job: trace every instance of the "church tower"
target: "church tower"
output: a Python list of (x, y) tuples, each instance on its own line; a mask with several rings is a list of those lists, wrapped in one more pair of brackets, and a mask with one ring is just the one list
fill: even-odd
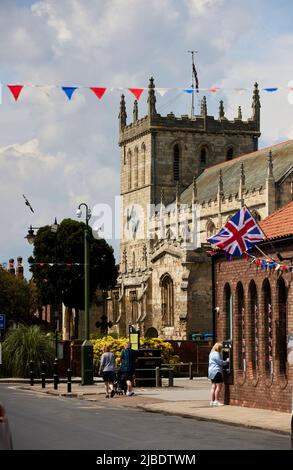
[(232, 120), (228, 120), (225, 115), (224, 104), (220, 101), (218, 118), (208, 115), (206, 97), (202, 98), (200, 114), (191, 118), (187, 114), (177, 118), (171, 111), (166, 117), (157, 113), (154, 78), (150, 78), (148, 89), (148, 113), (144, 118), (139, 118), (138, 102), (134, 100), (133, 111), (133, 122), (128, 125), (125, 98), (122, 94), (120, 105), (119, 122), (120, 133), (119, 140), (120, 151), (121, 209), (120, 276), (118, 282), (120, 286), (120, 318), (124, 318), (122, 327), (127, 329), (127, 324), (134, 324), (141, 320), (148, 306), (141, 301), (145, 285), (144, 280), (151, 266), (148, 260), (151, 242), (148, 238), (148, 211), (150, 205), (159, 205), (163, 193), (165, 204), (168, 204), (176, 198), (176, 187), (180, 194), (192, 183), (194, 178), (198, 176), (208, 167), (257, 150), (260, 133), (260, 106), (258, 84), (254, 86), (252, 109), (252, 117), (244, 122), (240, 107), (237, 116)]

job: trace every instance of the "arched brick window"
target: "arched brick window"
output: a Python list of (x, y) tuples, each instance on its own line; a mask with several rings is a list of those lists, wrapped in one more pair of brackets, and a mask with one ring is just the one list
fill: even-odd
[(174, 181), (179, 181), (180, 175), (180, 149), (178, 144), (175, 144), (173, 148), (173, 175)]
[(225, 327), (226, 325), (225, 332), (225, 339), (232, 339), (232, 293), (230, 285), (227, 283), (224, 288), (224, 302), (225, 322)]
[(161, 300), (162, 322), (162, 326), (174, 326), (174, 293), (173, 282), (169, 274), (165, 274), (161, 279), (160, 286), (161, 284)]
[(271, 288), (268, 279), (265, 279), (263, 283), (262, 290), (262, 300), (264, 320), (264, 339), (265, 361), (265, 370), (267, 375), (271, 376), (273, 373), (273, 361), (272, 338), (273, 338), (272, 331), (272, 316), (271, 293)]
[(257, 292), (256, 283), (252, 280), (249, 285), (248, 296), (249, 301), (250, 335), (251, 351), (251, 355), (252, 369), (257, 370), (259, 362), (259, 355), (258, 332), (258, 327), (259, 329), (258, 320), (258, 309)]
[(276, 325), (277, 329), (276, 334), (276, 350), (277, 356), (279, 360), (279, 373), (286, 375), (287, 353), (287, 291), (285, 283), (283, 278), (279, 278), (277, 285), (278, 305), (278, 319)]
[(241, 282), (238, 282), (236, 289), (236, 298), (237, 320), (236, 325), (237, 329), (236, 334), (237, 332), (237, 337), (238, 359), (238, 369), (246, 371), (246, 355), (245, 332), (245, 319), (244, 296), (244, 291), (243, 286)]

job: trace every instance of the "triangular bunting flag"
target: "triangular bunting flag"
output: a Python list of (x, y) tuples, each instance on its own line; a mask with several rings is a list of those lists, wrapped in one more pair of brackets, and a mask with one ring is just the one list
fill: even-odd
[(50, 97), (51, 92), (54, 87), (55, 89), (55, 86), (53, 85), (40, 85), (42, 86), (38, 86), (41, 91), (45, 94), (46, 94), (46, 96)]
[(101, 99), (103, 96), (106, 90), (106, 88), (102, 87), (90, 87), (90, 90), (96, 95), (98, 99)]
[(236, 88), (234, 89), (238, 94), (243, 95), (249, 90), (246, 88)]
[(169, 89), (167, 88), (158, 88), (154, 89), (161, 95), (159, 96), (163, 96), (162, 97), (166, 94)]
[(141, 95), (144, 90), (144, 88), (128, 88), (129, 91), (135, 96), (138, 101)]
[(270, 88), (264, 88), (261, 90), (269, 92), (274, 92), (278, 90), (278, 88), (276, 87), (272, 87)]
[(15, 100), (16, 101), (17, 101), (20, 94), (23, 88), (23, 86), (21, 85), (7, 85), (7, 86), (10, 90)]
[(214, 93), (220, 90), (220, 88), (216, 87), (212, 87), (207, 90)]
[(183, 89), (183, 93), (184, 92), (188, 94), (192, 94), (194, 90), (192, 89)]
[(78, 87), (62, 87), (62, 89), (68, 98), (70, 101), (74, 92), (77, 88)]

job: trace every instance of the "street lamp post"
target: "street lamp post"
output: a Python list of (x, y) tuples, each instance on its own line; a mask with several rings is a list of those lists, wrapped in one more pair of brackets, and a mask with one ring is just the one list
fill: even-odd
[(91, 212), (86, 203), (81, 203), (78, 207), (76, 214), (79, 219), (82, 214), (81, 207), (84, 206), (86, 211), (85, 219), (86, 223), (86, 227), (84, 231), (84, 295), (85, 303), (84, 301), (85, 319), (85, 339), (82, 345), (81, 356), (81, 385), (89, 385), (93, 384), (93, 347), (90, 341), (90, 279), (90, 268), (89, 245), (89, 227), (88, 223), (91, 216)]
[[(58, 360), (58, 341), (59, 319), (59, 314), (57, 300), (57, 276), (55, 273), (54, 299), (53, 314), (54, 325), (55, 327), (55, 361)], [(35, 236), (34, 230), (40, 229), (40, 227), (34, 227), (33, 228), (31, 224), (28, 230), (28, 233), (25, 237), (30, 245), (34, 244), (35, 239), (36, 235)], [(55, 266), (57, 263), (57, 233), (58, 225), (56, 217), (54, 223), (50, 227), (50, 231), (55, 234)]]
[(56, 217), (54, 223), (55, 224), (52, 224), (50, 228), (51, 232), (55, 234), (55, 272), (54, 301), (54, 307), (53, 312), (55, 327), (55, 361), (57, 360), (58, 362), (58, 341), (59, 319), (59, 315), (57, 299), (57, 235), (58, 225)]

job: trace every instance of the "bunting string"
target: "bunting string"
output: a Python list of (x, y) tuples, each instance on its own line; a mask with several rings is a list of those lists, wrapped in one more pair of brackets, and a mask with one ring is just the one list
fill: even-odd
[[(1, 103), (2, 88), (4, 87), (8, 88), (15, 102), (17, 102), (23, 95), (24, 88), (34, 88), (38, 89), (44, 93), (49, 97), (54, 89), (60, 89), (70, 102), (73, 98), (76, 91), (86, 89), (91, 91), (95, 95), (98, 100), (100, 100), (104, 97), (105, 93), (116, 91), (122, 92), (127, 91), (134, 96), (136, 100), (139, 100), (142, 95), (149, 88), (145, 87), (134, 88), (124, 87), (115, 87), (85, 86), (68, 86), (46, 85), (22, 84), (9, 84), (5, 85), (0, 83), (0, 105)], [(251, 88), (224, 88), (215, 86), (204, 88), (198, 88), (197, 86), (195, 91), (193, 87), (185, 88), (163, 88), (159, 87), (154, 89), (160, 96), (164, 97), (166, 93), (176, 90), (177, 92), (184, 93), (189, 95), (194, 93), (205, 92), (214, 94), (221, 91), (231, 90), (241, 95), (254, 90)], [(258, 89), (260, 92), (271, 93), (275, 93), (282, 90), (286, 90), (289, 94), (291, 96), (293, 90), (293, 86), (283, 86), (279, 87), (267, 87)]]
[[(286, 272), (293, 272), (293, 264), (285, 264), (281, 262), (277, 262), (274, 258), (267, 256), (263, 251), (259, 250), (263, 255), (265, 257), (261, 258), (257, 257), (247, 252), (243, 252), (243, 256), (251, 265), (255, 264), (257, 268), (260, 268), (260, 270), (270, 270)], [(211, 256), (218, 254), (224, 254), (227, 260), (230, 261), (232, 260), (232, 256), (231, 256), (222, 250), (215, 251), (206, 251)]]

